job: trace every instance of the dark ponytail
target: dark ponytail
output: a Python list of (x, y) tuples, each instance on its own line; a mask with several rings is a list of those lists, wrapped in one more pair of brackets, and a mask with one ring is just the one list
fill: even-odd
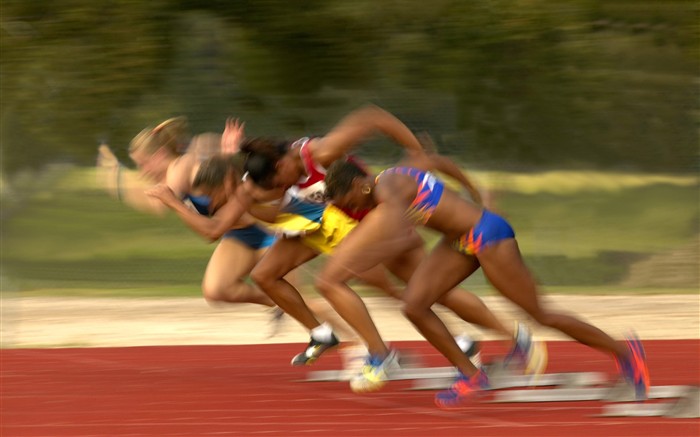
[(272, 182), (276, 173), (277, 162), (288, 152), (290, 143), (286, 141), (270, 138), (258, 137), (244, 140), (240, 147), (240, 151), (246, 156), (244, 170), (252, 181), (261, 188), (268, 189), (274, 188)]

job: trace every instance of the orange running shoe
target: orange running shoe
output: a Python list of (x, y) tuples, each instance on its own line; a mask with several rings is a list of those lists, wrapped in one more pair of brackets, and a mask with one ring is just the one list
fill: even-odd
[(650, 381), (649, 373), (644, 349), (640, 340), (636, 336), (632, 335), (626, 339), (626, 343), (629, 350), (629, 356), (623, 357), (617, 357), (617, 364), (618, 370), (624, 379), (634, 386), (636, 400), (646, 400), (648, 396)]
[(484, 391), (489, 389), (488, 377), (483, 370), (479, 370), (474, 376), (468, 377), (460, 372), (456, 380), (450, 388), (446, 390), (437, 393), (435, 397), (435, 402), (438, 407), (446, 409), (457, 407), (464, 402), (475, 398), (482, 394)]

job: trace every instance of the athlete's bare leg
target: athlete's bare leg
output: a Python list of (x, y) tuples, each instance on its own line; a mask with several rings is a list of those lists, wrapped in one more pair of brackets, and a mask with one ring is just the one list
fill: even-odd
[(363, 301), (346, 283), (353, 277), (379, 264), (387, 258), (411, 249), (423, 243), (413, 229), (396, 225), (403, 217), (389, 217), (395, 212), (391, 209), (379, 206), (365, 217), (359, 224), (341, 243), (336, 249), (317, 277), (316, 286), (320, 293), (329, 301), (336, 311), (358, 334), (366, 343), (370, 354), (382, 357), (390, 352), (381, 337)]
[(246, 278), (260, 258), (261, 253), (232, 238), (224, 238), (219, 243), (212, 254), (203, 277), (202, 286), (203, 295), (208, 302), (212, 304), (221, 302), (230, 303), (251, 303), (264, 305), (270, 307), (275, 305), (272, 299), (256, 286), (245, 282)]
[(297, 267), (314, 258), (318, 255), (316, 251), (305, 245), (297, 238), (283, 238), (276, 241), (253, 269), (250, 276), (257, 285), (286, 313), (298, 321), (309, 330), (316, 328), (320, 323), (306, 304), (300, 293), (291, 283), (286, 280), (285, 276)]
[(572, 316), (560, 313), (550, 312), (541, 306), (536, 283), (530, 272), (523, 261), (517, 243), (515, 239), (505, 239), (497, 242), (484, 248), (478, 255), (478, 259), (487, 278), (502, 295), (524, 310), (540, 324), (557, 330), (588, 346), (619, 356), (627, 356), (629, 352), (625, 345), (616, 341), (603, 331)]
[(402, 289), (393, 284), (387, 274), (386, 268), (382, 265), (378, 265), (363, 272), (357, 272), (356, 276), (359, 281), (376, 288), (388, 295), (397, 299), (400, 299)]
[(330, 324), (334, 333), (343, 341), (349, 341), (354, 342), (360, 340), (352, 328), (337, 314), (328, 301), (322, 298), (316, 298), (307, 302), (307, 305), (312, 312), (321, 320)]
[[(437, 302), (449, 309), (464, 321), (493, 331), (503, 335), (507, 338), (512, 339), (513, 335), (512, 329), (507, 328), (485, 304), (479, 297), (468, 291), (454, 288), (439, 298)], [(408, 282), (422, 260), (427, 256), (423, 246), (402, 254), (383, 263), (391, 273), (406, 283)]]
[(418, 267), (411, 278), (403, 297), (404, 304), (403, 311), (405, 315), (422, 335), (457, 368), (465, 375), (474, 375), (478, 371), (460, 349), (444, 323), (431, 309), (432, 305), (462, 281), (478, 269), (479, 264), (474, 257), (466, 257), (453, 249), (442, 240)]

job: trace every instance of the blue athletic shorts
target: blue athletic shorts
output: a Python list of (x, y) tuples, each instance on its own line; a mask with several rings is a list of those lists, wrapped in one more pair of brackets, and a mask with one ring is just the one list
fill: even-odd
[(466, 234), (463, 235), (452, 243), (454, 248), (460, 252), (469, 255), (476, 255), (485, 247), (498, 241), (515, 237), (514, 231), (508, 222), (503, 217), (484, 209), (482, 216), (478, 223)]
[(274, 235), (266, 232), (259, 226), (255, 224), (246, 227), (230, 230), (224, 234), (222, 238), (233, 238), (238, 240), (252, 249), (256, 250), (270, 246), (275, 242), (276, 238)]

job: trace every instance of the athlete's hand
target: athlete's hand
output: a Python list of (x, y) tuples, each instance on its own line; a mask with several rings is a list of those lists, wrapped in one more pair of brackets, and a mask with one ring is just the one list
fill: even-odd
[(97, 171), (96, 174), (98, 185), (109, 192), (114, 197), (119, 198), (120, 184), (119, 177), (120, 177), (119, 173), (121, 169), (121, 165), (118, 160), (118, 159), (106, 144), (101, 144), (98, 149), (98, 154), (96, 162)]
[(221, 144), (221, 154), (233, 154), (239, 151), (240, 145), (244, 138), (244, 131), (245, 123), (236, 118), (228, 118), (226, 122), (225, 129), (222, 135)]
[(165, 184), (158, 184), (144, 192), (149, 196), (158, 199), (162, 202), (168, 207), (172, 207), (180, 201), (175, 195), (173, 191)]
[(97, 168), (111, 168), (119, 164), (118, 158), (114, 154), (111, 150), (107, 144), (102, 144), (98, 147)]

